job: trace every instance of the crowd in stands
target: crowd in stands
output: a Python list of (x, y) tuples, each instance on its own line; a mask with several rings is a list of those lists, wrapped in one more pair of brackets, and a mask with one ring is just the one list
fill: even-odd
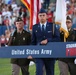
[[(10, 4), (6, 4), (5, 1), (6, 0), (0, 0), (0, 43), (2, 46), (7, 45), (7, 41), (9, 40), (9, 34), (11, 34), (11, 32), (15, 27), (15, 19), (19, 16), (23, 19), (24, 23), (24, 29), (27, 29), (29, 24), (28, 23), (29, 18), (28, 13), (28, 11), (26, 7), (25, 8), (20, 5), (17, 4), (15, 0), (12, 0)], [(4, 29), (3, 30), (3, 28), (4, 28)]]
[[(27, 16), (26, 18), (27, 14), (27, 9), (22, 7), (22, 6), (16, 4), (16, 2), (14, 0), (10, 3), (12, 4), (6, 4), (3, 2), (2, 1), (4, 0), (0, 0), (1, 1), (0, 4), (0, 8), (1, 6), (0, 11), (0, 25), (13, 26), (16, 18), (17, 17), (19, 16), (23, 18), (25, 26), (26, 24), (26, 20)], [(2, 2), (2, 3), (1, 4), (1, 2)]]
[[(3, 46), (3, 42), (5, 46), (5, 43), (7, 46), (7, 42), (9, 39), (9, 34), (11, 34), (11, 32), (15, 27), (15, 21), (16, 17), (20, 16), (20, 18), (21, 16), (23, 20), (25, 25), (24, 28), (28, 30), (29, 30), (29, 13), (26, 7), (22, 7), (22, 6), (17, 4), (15, 0), (12, 0), (10, 4), (7, 4), (3, 1), (5, 0), (0, 0), (0, 26), (6, 26), (5, 30), (3, 34), (0, 34), (0, 44), (2, 44)], [(50, 0), (42, 0), (42, 7), (46, 9), (48, 17), (47, 19), (49, 22), (53, 22), (55, 17), (56, 3), (57, 2), (53, 3), (50, 3)], [(67, 14), (66, 15), (70, 16), (72, 19), (73, 24), (73, 28), (76, 28), (76, 0), (67, 0), (66, 4), (67, 2)], [(48, 3), (44, 3), (48, 1), (49, 1)]]
[[(67, 0), (66, 2), (67, 8), (67, 12), (66, 16), (70, 16), (68, 17), (72, 18), (73, 25), (74, 24), (76, 24), (76, 0)], [(55, 10), (56, 4), (57, 3), (50, 3), (47, 10), (48, 14), (47, 12), (48, 16), (48, 22), (50, 19), (50, 22), (54, 21), (52, 20), (55, 16), (55, 12), (56, 8)], [(50, 15), (50, 16), (49, 17), (49, 15)]]

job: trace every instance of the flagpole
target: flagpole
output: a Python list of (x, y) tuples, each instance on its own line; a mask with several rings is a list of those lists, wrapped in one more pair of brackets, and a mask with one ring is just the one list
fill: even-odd
[(66, 38), (67, 38), (69, 34), (68, 31), (66, 24), (66, 0), (57, 0), (56, 5), (56, 12), (55, 23), (59, 25), (60, 25), (60, 31), (63, 31), (64, 33), (64, 40), (63, 38), (64, 42), (66, 42)]
[(64, 42), (66, 42), (66, 39), (64, 35)]

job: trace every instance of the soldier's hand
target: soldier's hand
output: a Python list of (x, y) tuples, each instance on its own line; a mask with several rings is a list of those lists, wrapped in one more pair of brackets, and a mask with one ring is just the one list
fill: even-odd
[(27, 58), (29, 59), (33, 59), (32, 56), (28, 56)]
[(46, 45), (48, 42), (47, 38), (46, 40), (41, 41), (42, 46), (43, 45)]
[(73, 29), (76, 30), (76, 28)]

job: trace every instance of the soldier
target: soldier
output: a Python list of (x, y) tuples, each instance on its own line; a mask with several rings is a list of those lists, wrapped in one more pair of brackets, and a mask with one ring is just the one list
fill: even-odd
[[(10, 38), (8, 45), (11, 46), (17, 46), (26, 45), (30, 45), (31, 41), (31, 34), (23, 29), (24, 25), (24, 22), (23, 21), (19, 16), (16, 20), (15, 25), (16, 23), (16, 29), (13, 34)], [(26, 58), (13, 58), (11, 59), (12, 67), (12, 75), (19, 75), (20, 68), (21, 68), (22, 74), (23, 75), (29, 75), (28, 68), (29, 70), (29, 64), (30, 60)]]
[[(52, 42), (58, 42), (60, 39), (60, 35), (59, 31), (56, 27), (55, 25), (54, 30), (55, 28), (54, 33), (53, 35), (53, 23), (51, 23), (47, 22), (47, 16), (46, 11), (42, 8), (41, 8), (38, 15), (39, 21), (39, 23), (34, 25), (32, 31), (32, 45), (47, 45)], [(55, 59), (51, 58), (38, 58), (40, 59), (36, 58), (35, 60), (36, 66), (36, 75), (43, 75), (43, 66), (45, 66), (46, 71), (46, 75), (54, 75), (54, 67)]]
[[(76, 75), (76, 64), (74, 64), (74, 62), (75, 58), (59, 58), (58, 65), (59, 63), (60, 75), (68, 75), (68, 70), (70, 73), (70, 75)], [(66, 24), (68, 29), (69, 35), (67, 39), (66, 38), (66, 42), (75, 42), (76, 40), (76, 31), (72, 29), (72, 20), (68, 15), (67, 17)], [(64, 42), (64, 32), (61, 32), (60, 35), (61, 38), (61, 42)]]

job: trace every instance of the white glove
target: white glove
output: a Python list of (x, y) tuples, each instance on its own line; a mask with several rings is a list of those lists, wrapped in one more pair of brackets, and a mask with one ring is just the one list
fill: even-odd
[(74, 64), (76, 64), (76, 58), (74, 61)]
[(5, 45), (5, 47), (8, 47), (8, 45)]

